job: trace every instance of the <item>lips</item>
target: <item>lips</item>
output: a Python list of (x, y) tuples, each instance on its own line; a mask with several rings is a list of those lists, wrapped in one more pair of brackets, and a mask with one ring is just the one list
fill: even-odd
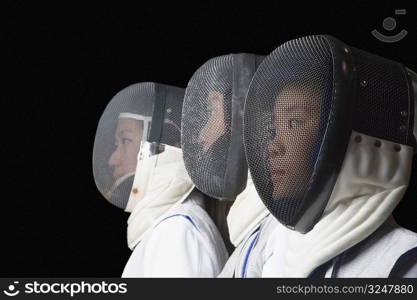
[(273, 180), (274, 180), (284, 177), (286, 173), (286, 171), (281, 169), (272, 169), (271, 172), (271, 176)]
[(119, 179), (117, 178), (121, 177), (121, 175), (122, 171), (120, 167), (115, 167), (113, 171), (113, 178), (115, 179)]

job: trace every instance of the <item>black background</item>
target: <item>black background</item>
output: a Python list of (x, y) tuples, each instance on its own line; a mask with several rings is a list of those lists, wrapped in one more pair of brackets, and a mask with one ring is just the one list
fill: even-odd
[[(331, 34), (348, 44), (400, 62), (417, 71), (417, 6), (415, 1), (308, 1), (309, 5), (294, 1), (276, 1), (269, 3), (242, 1), (226, 7), (224, 3), (196, 1), (188, 3), (153, 1), (143, 1), (130, 5), (119, 1), (108, 4), (104, 1), (76, 6), (72, 3), (45, 3), (41, 1), (9, 1), (6, 9), (2, 9), (2, 20), (6, 20), (6, 25), (2, 26), (1, 47), (7, 54), (3, 56), (4, 66), (2, 109), (2, 158), (3, 165), (1, 211), (1, 251), (0, 276), (34, 276), (75, 276), (120, 276), (130, 253), (126, 243), (126, 226), (127, 214), (107, 203), (96, 189), (92, 173), (92, 151), (95, 132), (99, 118), (105, 107), (115, 93), (130, 84), (143, 81), (154, 81), (185, 87), (193, 72), (209, 58), (223, 54), (243, 52), (266, 54), (287, 40), (310, 34)], [(412, 184), (405, 199), (395, 211), (396, 220), (402, 225), (417, 232), (417, 184)], [(387, 34), (382, 27), (382, 20), (389, 15), (397, 19), (396, 33), (403, 28), (410, 32), (405, 39), (395, 44), (385, 44), (375, 39), (370, 33), (373, 28)], [(407, 8), (407, 16), (393, 16), (396, 8)]]

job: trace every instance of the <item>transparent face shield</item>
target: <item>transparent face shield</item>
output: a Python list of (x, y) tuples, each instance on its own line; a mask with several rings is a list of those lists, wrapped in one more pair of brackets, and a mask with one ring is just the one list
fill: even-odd
[(108, 163), (109, 168), (111, 171), (114, 182), (110, 189), (107, 192), (108, 200), (113, 203), (119, 203), (123, 196), (131, 186), (136, 167), (138, 162), (137, 157), (143, 138), (147, 136), (151, 118), (141, 115), (123, 112), (119, 114), (114, 140), (114, 150), (111, 154)]
[(152, 120), (152, 117), (143, 115), (126, 112), (122, 112), (124, 113), (120, 113), (118, 118), (121, 119), (130, 119), (140, 121), (141, 124), (143, 128), (142, 133), (140, 137), (141, 142), (142, 141), (144, 136), (146, 138), (149, 134), (150, 125)]
[(118, 93), (114, 96), (106, 107), (99, 121), (94, 142), (93, 155), (93, 174), (98, 189), (105, 198), (111, 203), (116, 206), (124, 209), (132, 186), (134, 174), (138, 163), (137, 158), (140, 147), (141, 141), (147, 138), (151, 126), (154, 94), (154, 83), (140, 83), (129, 86)]

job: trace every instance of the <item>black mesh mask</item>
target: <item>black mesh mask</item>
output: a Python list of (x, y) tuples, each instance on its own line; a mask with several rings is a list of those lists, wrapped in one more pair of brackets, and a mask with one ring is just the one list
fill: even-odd
[(287, 42), (276, 49), (262, 62), (252, 80), (245, 103), (244, 124), (244, 143), (250, 171), (259, 195), (273, 215), (282, 223), (290, 228), (304, 233), (310, 230), (318, 222), (329, 199), (341, 168), (352, 131), (357, 131), (367, 135), (406, 145), (412, 145), (412, 122), (414, 111), (410, 99), (410, 87), (406, 70), (402, 65), (348, 46), (331, 36), (310, 36)]
[(190, 176), (197, 188), (207, 195), (220, 200), (234, 200), (239, 193), (245, 188), (247, 179), (247, 163), (244, 155), (242, 135), (244, 100), (251, 78), (263, 57), (251, 54), (231, 54), (210, 59), (195, 72), (188, 84), (185, 95), (182, 118), (182, 146), (185, 165)]

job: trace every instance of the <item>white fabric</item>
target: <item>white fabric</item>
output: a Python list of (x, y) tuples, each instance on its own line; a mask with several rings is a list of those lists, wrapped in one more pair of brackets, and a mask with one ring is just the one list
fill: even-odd
[(118, 118), (128, 118), (143, 121), (150, 122), (152, 119), (152, 117), (142, 116), (144, 115), (136, 114), (127, 112), (123, 112), (119, 114)]
[(229, 237), (232, 243), (236, 248), (227, 262), (219, 277), (260, 277), (264, 261), (263, 250), (266, 242), (265, 238), (258, 239), (263, 231), (262, 237), (269, 235), (270, 231), (267, 234), (265, 228), (267, 223), (266, 220), (269, 212), (257, 193), (251, 177), (250, 172), (248, 172), (247, 186), (243, 192), (239, 194), (230, 209), (227, 218)]
[(187, 200), (169, 210), (160, 221), (152, 225), (152, 228), (146, 232), (140, 242), (135, 248), (123, 272), (122, 277), (213, 277), (217, 276), (227, 259), (228, 255), (221, 236), (215, 225), (208, 215), (203, 207), (202, 195), (198, 196), (199, 193), (193, 192)]
[(189, 177), (184, 165), (181, 149), (167, 145), (165, 145), (165, 150), (160, 154), (147, 157), (139, 161), (137, 167), (132, 189), (137, 193), (132, 192), (126, 207), (126, 211), (131, 212), (128, 222), (128, 246), (132, 250), (140, 240), (145, 232), (165, 213), (174, 205), (184, 201), (194, 188), (194, 185)]
[[(399, 226), (391, 217), (371, 235), (359, 244), (341, 254), (336, 261), (332, 265), (326, 273), (326, 277), (334, 276), (341, 278), (351, 277), (364, 277), (385, 278), (389, 276), (401, 255), (405, 253), (409, 250), (417, 247), (417, 234)], [(417, 267), (416, 259), (417, 253), (404, 265), (400, 266), (396, 272), (395, 276), (417, 277), (417, 273), (414, 271)], [(413, 262), (415, 265), (411, 265)]]
[(269, 215), (269, 212), (257, 193), (251, 177), (250, 172), (248, 172), (247, 186), (243, 192), (239, 194), (230, 209), (227, 217), (227, 221), (230, 239), (233, 245), (236, 247), (256, 228), (265, 217)]
[(417, 251), (413, 249), (414, 250), (413, 255), (410, 255), (406, 258), (402, 259), (402, 263), (400, 268), (398, 273), (397, 271), (394, 275), (395, 278), (417, 278)]
[[(394, 151), (394, 143), (388, 141), (380, 140), (382, 145), (376, 148), (373, 142), (377, 139), (357, 132), (352, 132), (351, 138), (341, 170), (330, 198), (322, 217), (312, 230), (305, 234), (299, 233), (288, 229), (282, 225), (277, 226), (267, 246), (273, 248), (271, 257), (266, 263), (263, 270), (263, 277), (307, 277), (312, 270), (368, 237), (373, 232), (385, 222), (405, 193), (410, 177), (413, 148), (401, 144), (401, 152)], [(358, 135), (362, 136), (362, 141), (358, 143), (353, 139)]]
[(222, 271), (218, 277), (231, 278), (229, 277), (242, 278), (256, 278), (261, 277), (264, 264), (272, 254), (266, 247), (268, 241), (278, 222), (271, 214), (264, 218), (240, 244), (236, 248), (230, 257)]

